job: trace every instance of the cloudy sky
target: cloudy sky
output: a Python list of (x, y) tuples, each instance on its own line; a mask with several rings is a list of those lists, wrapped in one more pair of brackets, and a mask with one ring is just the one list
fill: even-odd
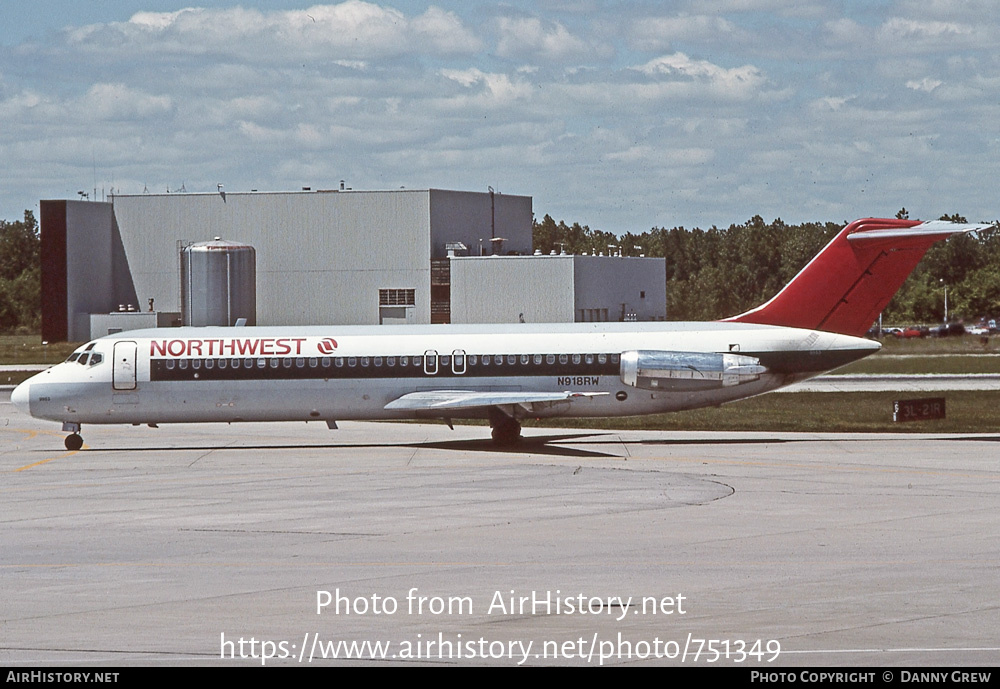
[(92, 194), (217, 190), (335, 188), (343, 178), (353, 189), (442, 188), (531, 195), (536, 213), (619, 233), (659, 226), (724, 226), (757, 215), (793, 222), (893, 215), (902, 205), (923, 219), (957, 211), (974, 221), (1000, 218), (996, 192), (1000, 155), (1000, 10), (994, 0), (685, 0), (673, 2), (603, 2), (599, 0), (480, 1), (356, 0), (318, 6), (284, 0), (244, 5), (208, 0), (195, 7), (165, 0), (42, 0), (0, 3), (0, 219), (16, 219), (44, 198), (76, 198), (80, 189)]

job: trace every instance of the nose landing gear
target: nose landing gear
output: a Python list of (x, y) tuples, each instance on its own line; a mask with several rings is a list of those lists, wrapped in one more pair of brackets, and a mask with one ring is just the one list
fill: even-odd
[(80, 450), (83, 445), (83, 440), (79, 433), (81, 426), (79, 423), (71, 422), (64, 422), (61, 429), (65, 432), (69, 432), (72, 434), (65, 438), (64, 444), (67, 450), (74, 451)]

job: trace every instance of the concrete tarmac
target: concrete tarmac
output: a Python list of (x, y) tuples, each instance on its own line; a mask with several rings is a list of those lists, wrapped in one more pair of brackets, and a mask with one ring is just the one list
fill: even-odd
[(788, 666), (980, 666), (1000, 663), (1000, 545), (1000, 436), (743, 433), (664, 433), (529, 429), (522, 447), (501, 452), (491, 446), (486, 427), (346, 422), (332, 432), (323, 423), (84, 427), (85, 449), (67, 453), (58, 426), (21, 416), (3, 395), (0, 399), (0, 542), (0, 663), (6, 666), (203, 665), (398, 664), (532, 665), (718, 664), (768, 670)]

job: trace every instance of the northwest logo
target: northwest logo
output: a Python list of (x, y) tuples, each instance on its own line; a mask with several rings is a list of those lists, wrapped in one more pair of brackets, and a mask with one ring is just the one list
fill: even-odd
[(325, 355), (331, 355), (337, 347), (337, 342), (332, 338), (323, 338), (317, 345), (318, 350)]

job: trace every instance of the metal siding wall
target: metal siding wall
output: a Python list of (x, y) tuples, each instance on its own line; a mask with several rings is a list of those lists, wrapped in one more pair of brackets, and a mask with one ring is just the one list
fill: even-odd
[(66, 201), (66, 311), (68, 324), (67, 339), (71, 341), (86, 341), (90, 339), (89, 314), (94, 313), (106, 313), (117, 308), (114, 269), (112, 233), (113, 218), (111, 205), (106, 203), (82, 201)]
[[(625, 304), (637, 313), (638, 320), (643, 321), (663, 319), (666, 309), (665, 260), (657, 258), (628, 258), (589, 256), (573, 256), (574, 272), (575, 309), (579, 320), (579, 309), (608, 309), (608, 321), (618, 321), (621, 317), (621, 303)], [(645, 291), (646, 299), (640, 299), (640, 291)]]
[[(462, 242), (469, 248), (469, 256), (478, 256), (481, 238), (486, 256), (491, 253), (491, 207), (489, 194), (478, 192), (462, 192), (432, 189), (430, 193), (430, 207), (431, 251), (434, 258), (446, 257), (445, 245), (450, 242)], [(514, 251), (526, 255), (532, 253), (532, 197), (494, 194), (496, 236), (507, 239), (503, 246), (503, 253)]]
[(192, 242), (220, 238), (252, 244), (257, 252), (257, 306), (259, 325), (378, 323), (378, 288), (414, 288), (417, 292), (417, 322), (429, 322), (429, 195), (427, 191), (391, 192), (227, 193), (225, 202), (219, 194), (118, 196), (114, 201), (115, 214), (140, 300), (155, 297), (158, 310), (180, 310), (177, 240)]
[(476, 257), (451, 259), (452, 297), (452, 323), (519, 323), (518, 315), (523, 312), (526, 323), (573, 322), (572, 257), (566, 256), (517, 257)]

